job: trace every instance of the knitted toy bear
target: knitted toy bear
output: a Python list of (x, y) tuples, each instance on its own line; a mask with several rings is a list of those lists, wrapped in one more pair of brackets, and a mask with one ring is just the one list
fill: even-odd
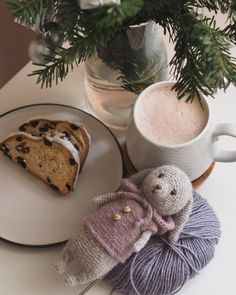
[(168, 239), (171, 244), (178, 240), (179, 235), (188, 219), (191, 212), (193, 199), (192, 194), (192, 186), (190, 181), (186, 174), (181, 170), (173, 166), (163, 166), (161, 167), (143, 170), (139, 172), (127, 179), (122, 179), (118, 191), (104, 195), (96, 196), (93, 200), (98, 207), (97, 210), (85, 219), (83, 228), (75, 234), (73, 238), (68, 241), (62, 252), (61, 258), (55, 266), (56, 271), (63, 273), (68, 265), (75, 259), (77, 259), (81, 268), (77, 274), (67, 276), (65, 280), (66, 284), (72, 286), (82, 283), (87, 283), (103, 276), (119, 263), (123, 263), (132, 253), (140, 251), (146, 244), (152, 235), (162, 235), (168, 232)]

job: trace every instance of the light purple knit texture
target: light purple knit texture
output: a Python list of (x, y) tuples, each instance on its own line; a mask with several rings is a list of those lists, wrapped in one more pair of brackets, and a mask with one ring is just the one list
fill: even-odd
[(220, 235), (220, 226), (219, 221), (213, 210), (204, 198), (195, 192), (194, 195), (194, 201), (191, 215), (180, 236), (179, 240), (172, 246), (165, 237), (155, 237), (151, 238), (146, 246), (138, 253), (130, 257), (124, 264), (120, 264), (113, 269), (105, 278), (117, 289), (129, 295), (168, 295), (177, 293), (183, 286), (188, 279), (193, 277), (200, 270), (210, 262), (214, 255), (215, 250), (215, 246), (218, 242)]
[[(115, 193), (118, 197), (116, 199), (103, 205), (92, 214), (85, 219), (84, 223), (85, 225), (95, 238), (106, 250), (113, 258), (120, 262), (124, 262), (133, 252), (133, 247), (135, 243), (141, 235), (141, 233), (148, 230), (155, 234), (164, 234), (175, 227), (173, 220), (171, 217), (162, 218), (144, 197), (130, 192), (123, 192), (122, 191)], [(113, 220), (115, 212), (122, 212), (123, 216), (119, 222)], [(131, 212), (127, 214), (121, 211), (126, 207), (132, 208)]]

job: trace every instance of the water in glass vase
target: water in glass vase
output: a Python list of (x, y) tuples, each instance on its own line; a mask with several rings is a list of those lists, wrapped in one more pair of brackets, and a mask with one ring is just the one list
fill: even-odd
[[(97, 117), (101, 120), (108, 126), (114, 129), (123, 130), (127, 128), (128, 119), (133, 105), (138, 94), (125, 89), (120, 77), (124, 72), (129, 80), (134, 79), (135, 83), (138, 78), (139, 85), (145, 85), (146, 81), (151, 81), (155, 82), (167, 79), (167, 56), (165, 47), (162, 38), (160, 38), (159, 27), (154, 22), (130, 27), (125, 33), (125, 35), (119, 36), (112, 43), (107, 50), (103, 52), (102, 58), (97, 54), (92, 55), (85, 63), (85, 87), (88, 100)], [(134, 61), (140, 64), (135, 69), (135, 74), (132, 73), (132, 64), (129, 68), (129, 63)], [(112, 65), (116, 64), (116, 69)]]
[(132, 107), (137, 96), (137, 94), (128, 91), (122, 88), (122, 83), (117, 79), (120, 75), (119, 71), (111, 70), (104, 62), (97, 58), (92, 57), (89, 62), (90, 66), (88, 66), (88, 62), (86, 62), (86, 70), (85, 87), (87, 95), (88, 100), (90, 103), (98, 118), (102, 120), (105, 124), (112, 128), (121, 130), (126, 129), (127, 121)]

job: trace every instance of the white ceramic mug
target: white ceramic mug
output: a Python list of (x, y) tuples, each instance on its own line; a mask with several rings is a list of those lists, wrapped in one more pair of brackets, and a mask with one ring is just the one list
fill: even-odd
[(161, 165), (175, 165), (187, 173), (191, 180), (195, 180), (202, 175), (210, 166), (213, 161), (226, 162), (231, 162), (236, 161), (236, 151), (225, 151), (217, 148), (217, 140), (219, 136), (226, 135), (236, 137), (236, 125), (226, 123), (213, 126), (212, 121), (211, 109), (206, 99), (202, 97), (204, 108), (208, 114), (208, 118), (207, 123), (201, 133), (199, 134), (193, 139), (184, 143), (167, 145), (152, 141), (143, 134), (137, 126), (137, 118), (136, 114), (140, 99), (146, 96), (151, 91), (160, 85), (167, 84), (174, 86), (174, 82), (160, 82), (152, 85), (147, 88), (141, 93), (137, 99), (131, 114), (127, 132), (126, 145), (129, 157), (134, 167), (138, 170)]

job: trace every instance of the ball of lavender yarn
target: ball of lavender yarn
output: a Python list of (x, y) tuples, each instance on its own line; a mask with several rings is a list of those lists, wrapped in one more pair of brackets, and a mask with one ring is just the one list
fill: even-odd
[(138, 253), (130, 257), (124, 264), (120, 264), (113, 269), (105, 278), (113, 285), (114, 289), (118, 289), (126, 294), (133, 295), (168, 295), (177, 293), (180, 290), (187, 280), (191, 278), (210, 262), (214, 255), (215, 247), (218, 242), (220, 235), (220, 226), (219, 221), (213, 210), (204, 198), (195, 192), (194, 197), (193, 209), (190, 218), (183, 231), (177, 243), (171, 246), (165, 237), (155, 237), (151, 238), (147, 245)]

